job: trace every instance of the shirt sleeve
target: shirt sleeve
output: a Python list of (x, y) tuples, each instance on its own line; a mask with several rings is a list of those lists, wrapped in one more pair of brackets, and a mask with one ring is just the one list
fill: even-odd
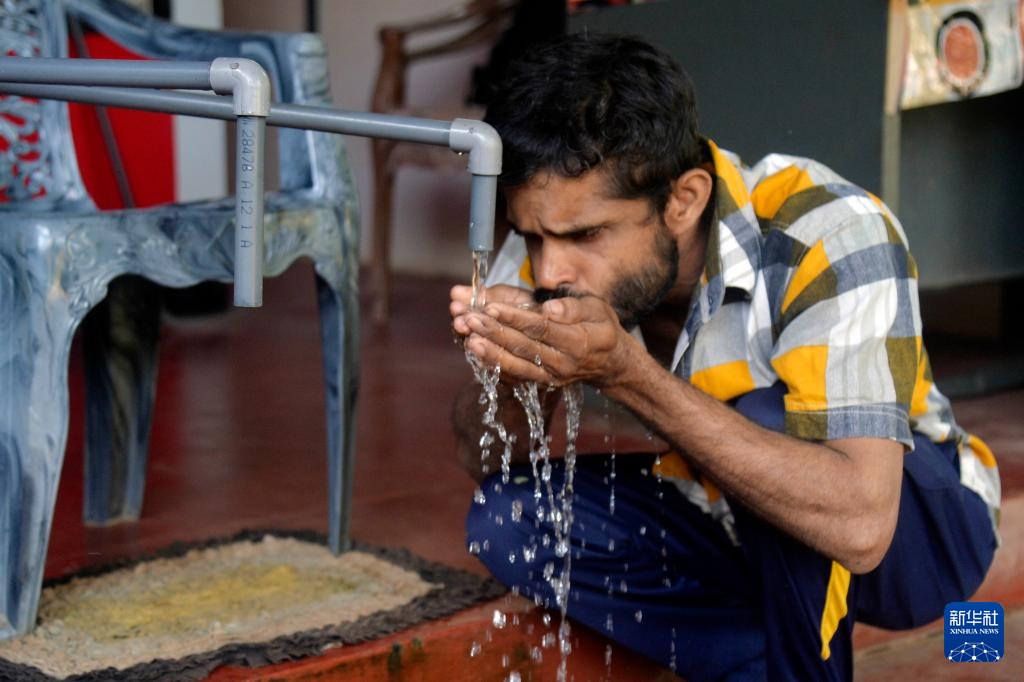
[(874, 437), (896, 440), (912, 450), (913, 443), (908, 416), (921, 352), (920, 319), (917, 300), (916, 268), (900, 232), (885, 215), (855, 215), (812, 245), (793, 249), (795, 263), (786, 282), (777, 316), (777, 335), (770, 363), (788, 390), (785, 400), (785, 427), (788, 434), (804, 439), (820, 441), (856, 437)]

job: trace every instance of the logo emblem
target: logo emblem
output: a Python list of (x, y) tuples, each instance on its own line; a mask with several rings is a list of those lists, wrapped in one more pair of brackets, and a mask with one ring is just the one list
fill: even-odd
[(947, 605), (945, 611), (944, 638), (946, 659), (953, 662), (998, 662), (1004, 657), (1004, 611), (1002, 606), (995, 602), (955, 602)]

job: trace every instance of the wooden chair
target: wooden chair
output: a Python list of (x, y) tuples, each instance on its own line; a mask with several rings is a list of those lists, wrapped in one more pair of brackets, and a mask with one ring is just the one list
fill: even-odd
[[(456, 103), (450, 108), (417, 109), (408, 107), (406, 100), (406, 77), (409, 67), (415, 62), (461, 51), (482, 44), (493, 43), (508, 23), (518, 3), (513, 0), (471, 0), (436, 16), (398, 25), (385, 25), (380, 30), (381, 63), (372, 99), (372, 110), (379, 113), (398, 114), (445, 120), (456, 118), (483, 119), (483, 108)], [(390, 283), (390, 237), (395, 173), (402, 165), (435, 169), (463, 169), (466, 161), (445, 148), (373, 139), (374, 207), (371, 277), (374, 293), (373, 320), (378, 323), (384, 323), (389, 317)], [(417, 43), (415, 50), (408, 45), (414, 37)]]

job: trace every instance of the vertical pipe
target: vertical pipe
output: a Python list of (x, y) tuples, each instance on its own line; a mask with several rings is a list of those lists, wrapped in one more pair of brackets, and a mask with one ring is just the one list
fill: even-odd
[(472, 175), (471, 190), (469, 234), (469, 244), (471, 251), (477, 252), (481, 251), (488, 252), (494, 249), (495, 210), (497, 191), (497, 175)]
[(264, 218), (263, 201), (264, 182), (263, 177), (265, 130), (266, 118), (257, 116), (238, 116), (236, 128), (236, 211), (234, 277), (234, 302), (237, 307), (258, 307), (262, 305), (263, 263), (263, 222)]

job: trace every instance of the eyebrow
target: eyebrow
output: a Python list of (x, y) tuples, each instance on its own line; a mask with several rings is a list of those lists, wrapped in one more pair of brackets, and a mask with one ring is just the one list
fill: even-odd
[[(548, 230), (543, 231), (557, 238), (570, 238), (581, 235), (591, 231), (605, 229), (611, 226), (612, 222), (605, 222), (589, 225), (573, 226), (563, 232), (555, 232)], [(529, 234), (535, 233), (526, 233), (521, 230), (519, 226), (511, 221), (507, 221), (510, 228), (515, 234), (525, 237)]]

